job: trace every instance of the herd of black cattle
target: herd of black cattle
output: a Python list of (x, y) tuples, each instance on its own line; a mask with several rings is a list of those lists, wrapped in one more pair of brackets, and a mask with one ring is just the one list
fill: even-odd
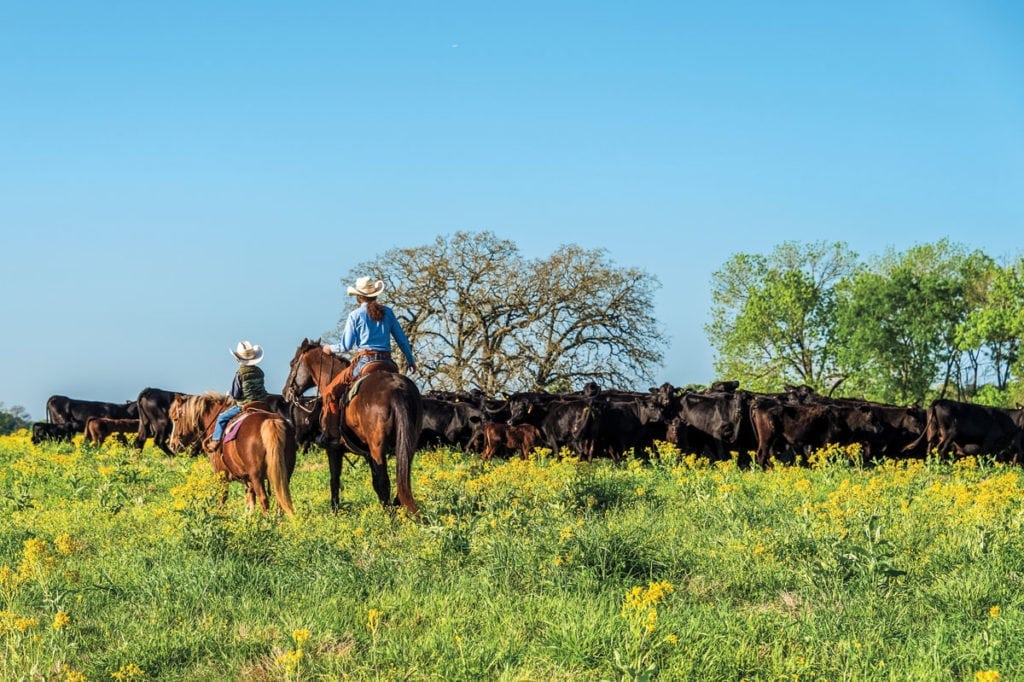
[[(518, 453), (524, 457), (538, 445), (559, 454), (564, 448), (584, 458), (609, 457), (616, 459), (631, 451), (640, 457), (655, 449), (655, 440), (673, 443), (682, 453), (695, 453), (718, 461), (739, 452), (740, 465), (771, 466), (773, 461), (792, 463), (827, 445), (861, 444), (864, 459), (922, 457), (936, 450), (942, 456), (988, 454), (1003, 462), (1017, 463), (1024, 449), (1024, 410), (996, 408), (944, 399), (933, 401), (928, 408), (892, 405), (857, 399), (825, 397), (802, 385), (774, 395), (741, 390), (736, 382), (718, 382), (705, 390), (683, 390), (667, 384), (642, 392), (603, 389), (593, 383), (574, 393), (523, 392), (499, 398), (476, 392), (426, 392), (423, 396), (424, 417), (419, 447), (445, 445), (480, 453), (484, 459)], [(32, 441), (69, 439), (82, 432), (90, 442), (99, 443), (111, 435), (135, 434), (134, 446), (141, 449), (149, 438), (167, 454), (172, 425), (168, 413), (176, 392), (146, 387), (134, 402), (118, 403), (78, 400), (55, 394), (46, 402), (47, 421), (33, 424)], [(299, 447), (305, 452), (320, 436), (320, 399), (304, 396), (292, 402), (273, 394), (268, 401), (271, 408), (293, 423)]]

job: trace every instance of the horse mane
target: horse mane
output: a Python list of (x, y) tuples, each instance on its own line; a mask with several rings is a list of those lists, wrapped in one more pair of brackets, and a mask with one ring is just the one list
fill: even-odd
[(183, 416), (188, 432), (193, 433), (203, 428), (202, 420), (203, 416), (209, 409), (212, 404), (225, 402), (226, 399), (223, 393), (219, 393), (215, 391), (206, 391), (206, 392), (188, 397), (183, 404)]

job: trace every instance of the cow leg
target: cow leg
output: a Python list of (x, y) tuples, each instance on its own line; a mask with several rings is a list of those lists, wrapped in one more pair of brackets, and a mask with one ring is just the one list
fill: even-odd
[(943, 433), (941, 438), (935, 447), (941, 460), (946, 461), (953, 459), (950, 452), (954, 444), (955, 438), (955, 434), (951, 432)]
[(169, 427), (159, 427), (153, 437), (154, 444), (169, 457), (173, 457), (174, 453), (168, 448), (168, 440), (170, 436)]

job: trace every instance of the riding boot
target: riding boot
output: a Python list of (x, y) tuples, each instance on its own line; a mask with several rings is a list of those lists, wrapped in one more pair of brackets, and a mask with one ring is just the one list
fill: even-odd
[(210, 439), (207, 443), (207, 449), (210, 454), (219, 454), (221, 450), (222, 444), (222, 440), (216, 440)]

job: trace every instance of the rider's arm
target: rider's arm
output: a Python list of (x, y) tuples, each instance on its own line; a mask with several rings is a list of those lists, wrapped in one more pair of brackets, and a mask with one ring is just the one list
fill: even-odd
[(242, 395), (242, 390), (240, 377), (237, 371), (234, 376), (231, 388), (228, 395), (236, 400), (241, 399)]
[(415, 366), (414, 356), (409, 342), (401, 326), (392, 310), (389, 308), (385, 311), (389, 318), (391, 333), (405, 357), (408, 365)]

